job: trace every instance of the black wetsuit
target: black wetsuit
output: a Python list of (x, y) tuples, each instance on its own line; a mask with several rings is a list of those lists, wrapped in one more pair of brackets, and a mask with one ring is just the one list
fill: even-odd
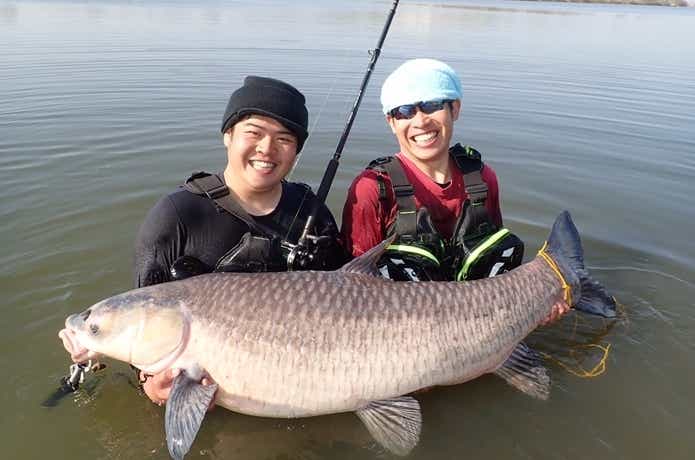
[[(237, 246), (245, 234), (250, 232), (248, 225), (238, 218), (220, 208), (209, 198), (180, 189), (163, 197), (149, 212), (140, 228), (135, 245), (135, 264), (134, 275), (136, 288), (172, 280), (170, 270), (173, 263), (183, 255), (196, 258), (212, 271), (220, 258)], [(278, 207), (268, 215), (252, 217), (256, 222), (293, 243), (297, 242), (316, 197), (307, 186), (286, 181)], [(331, 237), (331, 242), (317, 265), (308, 267), (315, 269), (336, 269), (345, 262), (346, 258), (344, 251), (338, 241), (338, 230), (334, 219), (327, 207), (322, 204), (315, 223), (314, 235)]]

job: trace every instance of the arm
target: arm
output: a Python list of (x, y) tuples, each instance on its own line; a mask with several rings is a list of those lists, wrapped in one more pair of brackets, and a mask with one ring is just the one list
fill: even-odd
[[(136, 288), (157, 284), (170, 281), (170, 269), (173, 259), (173, 241), (177, 240), (178, 217), (174, 207), (167, 195), (156, 203), (154, 207), (150, 209), (139, 229), (135, 242), (134, 283)], [(161, 405), (167, 399), (174, 377), (170, 372), (165, 372), (155, 375), (147, 375), (135, 367), (142, 389), (152, 401)]]
[[(169, 197), (165, 196), (149, 211), (140, 228), (135, 243), (135, 287), (142, 287), (171, 281), (170, 269), (174, 260), (183, 253), (184, 243), (182, 227), (175, 206)], [(148, 375), (136, 369), (144, 392), (152, 401), (160, 405), (164, 403), (168, 398), (177, 370), (170, 369), (154, 375)], [(210, 379), (204, 378), (202, 382), (205, 386), (211, 383)], [(214, 399), (209, 408), (214, 406)]]
[[(500, 195), (497, 177), (493, 169), (485, 165), (481, 173), (483, 179), (488, 186), (488, 196), (486, 201), (486, 205), (489, 214), (493, 222), (499, 227), (503, 227), (500, 203)], [(570, 307), (564, 300), (560, 300), (553, 305), (550, 313), (541, 323), (541, 325), (548, 325), (558, 320), (571, 309)]]
[(171, 280), (170, 269), (174, 260), (182, 254), (183, 239), (181, 235), (181, 227), (176, 209), (170, 198), (166, 195), (156, 203), (146, 216), (138, 232), (135, 243), (134, 278), (135, 287), (142, 287), (166, 282)]
[(493, 223), (501, 228), (503, 225), (500, 201), (500, 195), (498, 179), (494, 170), (485, 164), (481, 172), (481, 177), (488, 187), (488, 195), (485, 203), (489, 215)]
[[(341, 235), (348, 253), (355, 257), (360, 255), (381, 242), (386, 236), (389, 216), (383, 206), (379, 196), (377, 173), (367, 169), (354, 180), (349, 189), (343, 210)], [(385, 177), (387, 194), (393, 195), (389, 179)]]

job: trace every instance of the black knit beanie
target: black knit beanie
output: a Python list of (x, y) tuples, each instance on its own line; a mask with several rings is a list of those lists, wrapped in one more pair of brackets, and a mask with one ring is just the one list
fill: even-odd
[(247, 76), (242, 87), (233, 92), (228, 103), (223, 118), (221, 132), (225, 132), (243, 117), (250, 114), (257, 114), (267, 116), (277, 120), (297, 136), (297, 153), (301, 150), (308, 135), (307, 129), (308, 125), (308, 112), (305, 105), (305, 98), (302, 93), (292, 86), (280, 80), (256, 76)]

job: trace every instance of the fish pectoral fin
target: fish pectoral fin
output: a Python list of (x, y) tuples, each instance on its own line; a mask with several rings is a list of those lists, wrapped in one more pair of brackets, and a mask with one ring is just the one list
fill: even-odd
[(510, 356), (494, 373), (504, 379), (511, 385), (528, 395), (543, 400), (547, 400), (550, 392), (550, 377), (548, 371), (542, 364), (542, 357), (535, 351), (530, 348), (521, 341), (513, 351)]
[(183, 369), (174, 379), (169, 398), (166, 404), (165, 417), (165, 429), (169, 453), (173, 459), (181, 460), (191, 447), (203, 420), (204, 416), (217, 389), (217, 384), (203, 385), (187, 376)]
[(356, 412), (372, 436), (384, 447), (396, 455), (403, 456), (409, 453), (418, 443), (422, 422), (419, 402), (409, 395), (385, 400), (373, 401), (363, 408)]

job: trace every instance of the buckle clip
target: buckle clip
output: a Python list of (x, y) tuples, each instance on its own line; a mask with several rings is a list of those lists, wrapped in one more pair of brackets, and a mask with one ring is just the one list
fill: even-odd
[(205, 190), (205, 195), (209, 198), (213, 200), (220, 198), (229, 194), (228, 187), (224, 183), (220, 185), (213, 188), (209, 190)]
[(411, 196), (414, 194), (412, 186), (408, 184), (409, 185), (394, 185), (393, 187), (395, 196), (398, 198), (403, 197)]
[(470, 201), (474, 204), (479, 204), (485, 201), (487, 195), (488, 189), (487, 185), (483, 182), (471, 185), (466, 187), (466, 192), (468, 193)]

